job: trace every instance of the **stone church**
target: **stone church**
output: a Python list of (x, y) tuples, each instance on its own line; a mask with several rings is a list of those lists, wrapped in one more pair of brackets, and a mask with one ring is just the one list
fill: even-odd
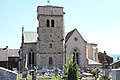
[(25, 68), (31, 69), (32, 68), (35, 66), (36, 67), (39, 69), (43, 68), (45, 66), (49, 67), (47, 68), (52, 68), (57, 66), (57, 67), (62, 69), (64, 64), (67, 62), (68, 61), (66, 61), (70, 54), (73, 54), (74, 56), (74, 61), (75, 59), (77, 63), (80, 68), (82, 68), (87, 67), (88, 63), (88, 61), (86, 57), (86, 47), (87, 43), (81, 35), (77, 30), (78, 29), (75, 29), (70, 32), (65, 36), (64, 15), (63, 7), (47, 5), (48, 6), (38, 6), (37, 9), (37, 17), (38, 23), (37, 32), (24, 31), (24, 28), (22, 28), (22, 41), (20, 49), (20, 68), (21, 70)]
[[(38, 24), (39, 24), (37, 28), (37, 33), (35, 32), (29, 32), (22, 30), (22, 42), (20, 51), (21, 53), (21, 67), (25, 67), (32, 68), (34, 66), (38, 67), (36, 68), (41, 68), (45, 66), (52, 67), (56, 66), (60, 68), (62, 68), (64, 64), (65, 61), (64, 56), (65, 55), (64, 50), (64, 20), (64, 16), (63, 7), (56, 6), (52, 6), (48, 5), (50, 6), (38, 6), (37, 9), (37, 16)], [(22, 59), (23, 58), (25, 59)]]

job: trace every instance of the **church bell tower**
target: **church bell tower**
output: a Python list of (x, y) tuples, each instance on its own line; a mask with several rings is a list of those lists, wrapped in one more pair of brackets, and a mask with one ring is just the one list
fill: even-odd
[(46, 6), (38, 6), (37, 9), (37, 15), (38, 23), (37, 32), (38, 36), (37, 41), (37, 67), (40, 68), (44, 67), (45, 66), (52, 67), (56, 66), (60, 68), (62, 68), (64, 63), (64, 57), (63, 59), (64, 51), (63, 52), (64, 48), (63, 46), (64, 40), (64, 16), (63, 7), (61, 7), (48, 5)]

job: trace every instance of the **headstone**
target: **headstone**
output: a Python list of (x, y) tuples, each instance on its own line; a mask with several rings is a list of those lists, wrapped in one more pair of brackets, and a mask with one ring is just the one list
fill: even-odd
[(112, 80), (120, 80), (120, 69), (112, 69)]
[(17, 80), (17, 72), (13, 71), (0, 67), (0, 80)]
[(24, 71), (23, 70), (22, 79), (25, 80), (27, 79), (27, 74), (28, 76), (27, 70), (26, 72)]
[(104, 69), (104, 75), (107, 79), (109, 76), (109, 69)]
[(58, 70), (56, 66), (55, 72), (55, 76), (58, 76)]

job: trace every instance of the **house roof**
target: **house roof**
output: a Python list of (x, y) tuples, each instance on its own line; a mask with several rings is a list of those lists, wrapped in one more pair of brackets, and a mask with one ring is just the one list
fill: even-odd
[(113, 65), (119, 62), (120, 62), (120, 60), (118, 60), (114, 62), (109, 65)]
[(7, 54), (7, 49), (1, 48), (0, 49), (0, 61), (8, 61)]
[(100, 52), (98, 54), (98, 58), (101, 64), (104, 60), (103, 56), (104, 58), (104, 54), (106, 57), (106, 61), (109, 63), (107, 64), (111, 64), (113, 61), (113, 57), (110, 56), (106, 54), (106, 56), (104, 53)]
[(37, 41), (37, 32), (24, 31), (23, 33), (24, 37), (24, 43), (32, 43)]
[(11, 49), (5, 48), (7, 49), (3, 48), (0, 48), (0, 61), (8, 61), (8, 57), (19, 57), (19, 52), (18, 54), (19, 49)]
[(87, 43), (87, 42), (83, 37), (78, 31), (76, 28), (75, 29), (71, 31), (67, 34), (65, 38), (65, 42), (67, 42), (74, 32), (75, 31), (77, 31), (83, 40)]
[(19, 57), (19, 52), (18, 54), (19, 49), (9, 49), (8, 52), (8, 57)]

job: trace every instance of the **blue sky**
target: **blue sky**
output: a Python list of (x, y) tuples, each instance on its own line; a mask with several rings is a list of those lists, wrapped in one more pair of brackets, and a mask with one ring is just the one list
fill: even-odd
[[(75, 28), (77, 28), (79, 32), (85, 36), (89, 42), (98, 44), (98, 50), (101, 52), (105, 51), (104, 50), (109, 54), (119, 54), (120, 52), (120, 46), (119, 48), (120, 42), (120, 35), (119, 37), (120, 31), (120, 0), (50, 0), (50, 5), (61, 6), (65, 7), (64, 8), (64, 12), (66, 13), (64, 17), (65, 21), (65, 31), (66, 33), (74, 29)], [(48, 5), (47, 0), (0, 0), (0, 47), (10, 46), (8, 47), (11, 48), (19, 48), (21, 43), (21, 29), (23, 25), (25, 29), (25, 31), (37, 31), (38, 22), (37, 21), (37, 16), (36, 9), (37, 11), (37, 6)]]

